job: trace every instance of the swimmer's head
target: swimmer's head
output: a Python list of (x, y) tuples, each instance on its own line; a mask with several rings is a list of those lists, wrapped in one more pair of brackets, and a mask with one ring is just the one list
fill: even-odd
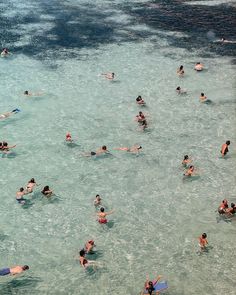
[(20, 192), (23, 192), (24, 190), (24, 188), (22, 186), (20, 189)]
[(6, 147), (8, 146), (8, 143), (7, 142), (3, 142), (3, 146)]
[(201, 93), (201, 96), (204, 96), (204, 93)]
[(182, 70), (183, 69), (183, 65), (181, 65), (179, 69)]
[(140, 146), (136, 149), (142, 149), (142, 146)]
[(194, 166), (192, 165), (188, 168), (193, 170), (194, 168)]
[(97, 193), (96, 198), (100, 198), (100, 195), (98, 194)]
[(153, 286), (153, 285), (152, 281), (150, 281), (148, 282), (149, 286)]
[(181, 89), (179, 85), (176, 89), (176, 90), (180, 90)]
[(107, 150), (107, 148), (104, 144), (104, 146), (102, 146), (102, 150)]
[(104, 212), (104, 207), (101, 207), (100, 210), (102, 212)]
[(23, 272), (24, 271), (29, 269), (29, 266), (28, 265), (24, 265), (22, 268)]
[(188, 160), (189, 158), (188, 154), (187, 156), (186, 154), (184, 157), (184, 160)]
[(231, 208), (234, 208), (235, 206), (235, 204), (233, 203), (231, 203)]
[(80, 250), (79, 254), (80, 254), (81, 257), (84, 257), (86, 253), (84, 249)]
[(24, 91), (24, 95), (28, 95), (30, 93), (27, 91), (28, 90)]
[(30, 182), (33, 183), (35, 183), (35, 179), (33, 178), (31, 178)]
[(94, 245), (94, 241), (93, 240), (89, 240), (88, 243), (92, 245)]
[(49, 190), (49, 186), (48, 185), (44, 187), (43, 191), (45, 191)]
[(112, 78), (114, 78), (115, 74), (116, 73), (112, 73)]
[(230, 141), (228, 139), (226, 142), (227, 145), (230, 145)]
[(201, 62), (197, 62), (196, 65), (199, 65), (200, 63)]
[(202, 236), (202, 238), (205, 238), (203, 239), (207, 238), (207, 234), (205, 233), (203, 233)]

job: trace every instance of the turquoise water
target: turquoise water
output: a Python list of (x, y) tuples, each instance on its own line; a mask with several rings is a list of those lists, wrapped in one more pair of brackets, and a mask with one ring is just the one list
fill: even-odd
[[(203, 293), (207, 295), (222, 294), (235, 294), (235, 269), (234, 265), (236, 221), (226, 222), (219, 220), (215, 211), (223, 198), (236, 202), (235, 189), (236, 142), (235, 123), (235, 66), (232, 60), (233, 47), (222, 48), (206, 39), (209, 29), (205, 30), (206, 47), (189, 46), (180, 41), (192, 34), (177, 29), (165, 30), (142, 23), (136, 12), (138, 1), (99, 1), (74, 1), (48, 3), (44, 1), (11, 1), (7, 4), (2, 4), (2, 35), (2, 47), (7, 46), (13, 54), (8, 58), (1, 58), (1, 90), (0, 113), (19, 107), (21, 112), (5, 120), (0, 120), (1, 140), (7, 140), (10, 145), (16, 144), (15, 153), (1, 158), (1, 216), (0, 243), (1, 268), (14, 265), (28, 264), (31, 270), (17, 278), (1, 277), (0, 294), (140, 294), (147, 273), (151, 277), (161, 274), (170, 283), (166, 294), (185, 295)], [(94, 271), (84, 271), (75, 258), (87, 239), (95, 239), (98, 252), (97, 258), (98, 268)], [(33, 194), (26, 197), (30, 200), (30, 206), (20, 206), (15, 200), (15, 192), (33, 176), (40, 185)], [(106, 210), (115, 209), (114, 214), (109, 217), (112, 227), (102, 226), (97, 223), (93, 200), (96, 194), (101, 194)], [(184, 154), (190, 154), (200, 177), (184, 181), (181, 164)], [(209, 252), (199, 256), (197, 237), (205, 231), (208, 235), (209, 243), (212, 247)], [(113, 155), (107, 157), (93, 158), (83, 157), (84, 153), (95, 150), (105, 144)], [(138, 156), (113, 150), (121, 146), (129, 146), (141, 144), (144, 150)], [(148, 129), (144, 132), (139, 129), (134, 119), (140, 109), (147, 115)], [(39, 189), (48, 184), (56, 194), (50, 201), (42, 197)], [(219, 153), (222, 143), (231, 139), (230, 152), (226, 159), (221, 159)], [(68, 130), (79, 145), (72, 148), (65, 144), (64, 139)], [(116, 72), (116, 80), (112, 83), (99, 75), (109, 71)], [(204, 62), (207, 70), (197, 74), (193, 69), (196, 61)], [(209, 105), (199, 103), (200, 92), (204, 93), (214, 102)], [(135, 97), (142, 95), (148, 106), (141, 108), (135, 104)], [(21, 94), (27, 89), (32, 92), (44, 92), (41, 97), (27, 97)], [(144, 1), (142, 5), (151, 13), (165, 0), (154, 5)], [(184, 65), (186, 76), (180, 79), (175, 72), (180, 64)], [(179, 96), (174, 92), (177, 86), (188, 89), (188, 95)], [(126, 5), (134, 6), (131, 14)], [(173, 37), (179, 39), (179, 43), (173, 43)], [(64, 23), (63, 39), (60, 33)]]

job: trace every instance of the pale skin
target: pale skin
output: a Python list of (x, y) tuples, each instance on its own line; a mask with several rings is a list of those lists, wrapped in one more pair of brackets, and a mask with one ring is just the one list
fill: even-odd
[(26, 194), (25, 191), (20, 191), (16, 192), (16, 199), (20, 199)]
[(109, 215), (113, 213), (115, 211), (113, 210), (106, 212), (100, 212), (96, 213), (100, 220), (101, 219), (105, 219), (107, 215)]
[(200, 101), (202, 102), (206, 100), (207, 98), (207, 96), (203, 95), (200, 96)]
[(109, 73), (111, 72), (107, 73), (102, 73), (101, 75), (105, 77), (105, 78), (109, 80), (113, 80), (115, 78), (115, 74), (113, 73)]
[(189, 168), (187, 171), (186, 171), (184, 175), (187, 176), (192, 176), (193, 175), (195, 171), (194, 172), (194, 167)]
[(16, 275), (22, 273), (24, 271), (22, 267), (23, 266), (16, 266), (11, 268), (10, 267), (10, 271), (11, 275)]
[[(145, 283), (144, 287), (146, 291), (147, 288), (148, 290), (149, 284), (150, 279), (149, 278), (147, 274)], [(162, 276), (158, 275), (156, 279), (157, 280), (151, 281), (153, 282), (153, 286), (155, 286), (157, 282), (161, 279)], [(157, 295), (160, 293), (158, 292), (154, 293)]]
[(131, 148), (127, 147), (116, 148), (113, 150), (118, 150), (125, 151), (133, 153), (139, 153), (141, 148), (139, 145), (137, 145), (130, 147)]

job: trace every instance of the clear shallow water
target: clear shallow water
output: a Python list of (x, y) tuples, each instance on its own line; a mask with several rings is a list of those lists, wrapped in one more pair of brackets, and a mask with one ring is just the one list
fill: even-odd
[[(32, 269), (22, 277), (12, 279), (8, 277), (1, 278), (0, 286), (1, 294), (138, 294), (141, 290), (147, 273), (151, 276), (161, 273), (168, 281), (170, 286), (166, 294), (196, 294), (204, 290), (204, 294), (234, 294), (235, 287), (234, 248), (236, 223), (217, 222), (216, 208), (224, 197), (235, 202), (235, 166), (236, 162), (235, 141), (235, 69), (230, 57), (211, 54), (207, 57), (200, 49), (188, 51), (184, 48), (174, 47), (168, 37), (174, 33), (157, 30), (157, 35), (124, 42), (124, 35), (114, 34), (117, 40), (91, 46), (88, 39), (80, 49), (48, 46), (45, 50), (45, 55), (17, 49), (24, 45), (27, 35), (24, 30), (20, 40), (7, 41), (16, 52), (8, 59), (1, 59), (1, 113), (18, 107), (23, 111), (0, 123), (1, 139), (17, 145), (15, 158), (5, 157), (1, 159), (1, 227), (0, 234), (1, 267), (27, 263)], [(37, 189), (30, 199), (32, 206), (25, 209), (15, 202), (15, 193), (20, 186), (25, 185), (32, 176), (43, 186), (48, 184), (59, 197), (49, 201), (43, 199)], [(84, 272), (74, 258), (87, 240), (91, 237), (95, 239), (99, 253), (97, 260), (101, 265), (96, 272)], [(115, 29), (127, 31), (127, 26), (146, 33), (149, 27), (138, 23), (127, 23), (132, 17), (122, 13), (122, 2), (111, 3), (96, 1), (97, 10), (105, 12), (117, 11), (113, 16), (120, 25)], [(113, 222), (111, 229), (97, 224), (92, 200), (97, 193), (102, 196), (107, 209), (115, 208), (115, 212), (110, 218)], [(135, 103), (135, 99), (140, 93), (147, 102), (147, 107), (142, 109), (148, 116), (149, 127), (146, 132), (140, 132), (133, 119), (140, 109)], [(183, 181), (181, 162), (185, 153), (192, 156), (201, 178), (191, 181)], [(24, 5), (12, 2), (19, 7), (10, 6), (12, 15), (21, 8), (19, 17), (32, 11), (41, 12), (40, 19), (48, 18), (53, 5), (46, 12), (33, 2), (24, 1)], [(83, 157), (84, 152), (94, 150), (105, 143), (112, 152), (111, 157), (94, 159)], [(203, 232), (207, 232), (212, 249), (206, 254), (198, 256), (197, 237)], [(137, 143), (143, 145), (143, 153), (137, 156), (112, 150), (120, 146), (130, 146)], [(232, 141), (228, 158), (224, 160), (219, 158), (220, 145), (228, 138)], [(69, 130), (78, 141), (78, 147), (70, 148), (64, 144), (65, 133)], [(117, 75), (117, 82), (108, 82), (98, 75), (107, 71), (114, 71)], [(199, 74), (193, 71), (194, 62), (201, 60), (208, 70)], [(41, 97), (26, 97), (21, 94), (26, 88), (34, 92), (42, 91), (46, 93)], [(202, 91), (213, 101), (212, 105), (199, 104), (199, 96)], [(182, 80), (176, 76), (176, 68), (184, 63), (186, 75)], [(178, 85), (189, 90), (187, 96), (176, 96), (175, 89)], [(82, 3), (68, 2), (73, 9), (88, 5), (86, 1)], [(26, 31), (34, 36), (28, 24)], [(10, 10), (5, 8), (5, 15), (9, 17)]]

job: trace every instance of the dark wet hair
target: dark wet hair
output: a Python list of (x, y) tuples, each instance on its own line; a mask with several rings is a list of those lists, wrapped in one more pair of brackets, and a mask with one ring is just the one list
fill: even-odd
[(49, 190), (49, 186), (48, 185), (44, 187), (43, 190), (44, 191), (45, 191)]
[(114, 74), (116, 73), (112, 73), (112, 76), (116, 75)]
[(186, 155), (184, 156), (184, 160), (186, 160), (190, 158), (188, 157), (190, 156)]
[(190, 168), (194, 168), (194, 166), (192, 164), (189, 168), (192, 169)]
[(204, 93), (201, 93), (201, 96), (204, 96)]
[(100, 197), (99, 193), (98, 195), (97, 193), (96, 197)]
[(24, 91), (25, 96), (26, 95), (30, 94), (29, 93), (28, 90)]
[(80, 250), (79, 255), (80, 253), (80, 256), (84, 257), (86, 253), (84, 249)]
[(230, 141), (228, 139), (226, 142), (227, 145), (230, 145)]
[(179, 69), (182, 70), (183, 69), (183, 65), (181, 65)]
[(142, 146), (139, 146), (138, 149), (142, 149)]
[(196, 65), (200, 64), (200, 62), (197, 62)]
[(32, 179), (28, 182), (35, 183), (35, 179), (34, 178), (30, 178)]
[(22, 268), (24, 271), (29, 269), (29, 266), (28, 265), (24, 265)]
[(102, 212), (104, 212), (104, 207), (101, 207), (100, 210)]
[(205, 238), (203, 239), (207, 238), (207, 234), (205, 233), (203, 233), (202, 236), (202, 238)]
[(136, 101), (140, 101), (142, 98), (140, 95), (136, 98)]
[(24, 188), (22, 186), (20, 189), (20, 192), (23, 192), (24, 190)]
[(105, 145), (103, 146), (102, 147), (103, 150), (107, 150), (107, 148)]
[(153, 294), (152, 293), (155, 289), (153, 286), (153, 285), (152, 281), (149, 281), (148, 284), (149, 285), (147, 289), (149, 295)]
[(3, 142), (3, 146), (5, 147), (9, 145), (8, 144), (7, 142)]
[(181, 89), (179, 85), (176, 89), (176, 90), (180, 90)]
[(234, 208), (235, 206), (235, 204), (233, 203), (231, 203), (231, 208)]

